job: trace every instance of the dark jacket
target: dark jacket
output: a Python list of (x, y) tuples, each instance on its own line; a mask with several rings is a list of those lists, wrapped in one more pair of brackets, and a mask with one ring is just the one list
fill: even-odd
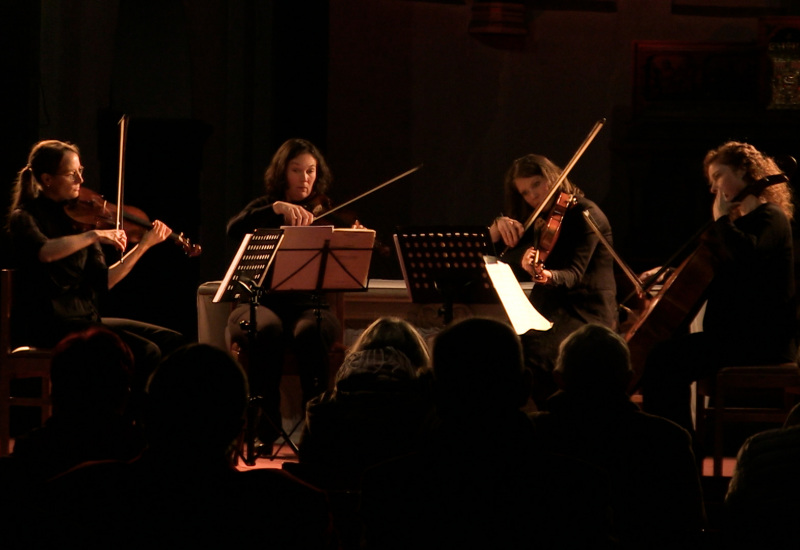
[(675, 548), (697, 539), (705, 521), (702, 492), (688, 433), (671, 421), (642, 412), (624, 393), (613, 394), (599, 389), (590, 395), (558, 392), (548, 400), (548, 412), (533, 413), (532, 418), (546, 447), (552, 451), (584, 460), (606, 472), (610, 480), (615, 531), (623, 548)]

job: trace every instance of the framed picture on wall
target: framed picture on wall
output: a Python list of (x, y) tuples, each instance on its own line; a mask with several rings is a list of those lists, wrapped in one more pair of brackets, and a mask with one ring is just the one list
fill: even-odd
[(535, 10), (559, 10), (582, 11), (605, 12), (617, 12), (617, 0), (529, 0), (528, 4)]
[(635, 41), (634, 46), (634, 106), (637, 111), (669, 111), (716, 110), (730, 108), (752, 107), (758, 104), (760, 91), (760, 58), (758, 49), (752, 45), (740, 43), (704, 43), (669, 41)]
[(790, 8), (796, 9), (796, 0), (672, 0), (671, 7), (672, 14), (693, 15), (703, 15), (725, 17), (756, 17), (772, 15), (787, 15), (791, 13)]

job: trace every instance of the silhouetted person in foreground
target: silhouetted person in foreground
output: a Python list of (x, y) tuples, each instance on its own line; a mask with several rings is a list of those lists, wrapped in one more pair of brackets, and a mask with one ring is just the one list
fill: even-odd
[(435, 337), (433, 346), (434, 396), (440, 422), (433, 441), (424, 451), (389, 461), (366, 470), (362, 484), (362, 510), (367, 548), (504, 548), (614, 548), (608, 536), (607, 484), (603, 474), (588, 464), (544, 451), (530, 419), (520, 410), (528, 398), (530, 375), (523, 365), (521, 342), (510, 326), (491, 319), (470, 318), (449, 325)]
[(736, 465), (725, 500), (724, 544), (726, 548), (738, 549), (755, 548), (768, 548), (776, 550), (800, 549), (800, 498), (800, 428), (800, 405), (796, 405), (789, 415), (782, 428), (766, 430), (748, 438), (739, 451)]
[(371, 324), (351, 347), (337, 375), (334, 388), (311, 400), (307, 406), (305, 427), (299, 446), (300, 465), (319, 473), (323, 478), (318, 485), (323, 488), (358, 490), (363, 469), (378, 462), (419, 449), (430, 428), (433, 412), (430, 388), (430, 359), (427, 345), (415, 328), (405, 320), (393, 318), (380, 318)]
[(44, 425), (16, 439), (12, 455), (21, 475), (30, 482), (43, 481), (86, 461), (108, 459), (130, 460), (139, 455), (144, 447), (144, 437), (142, 432), (125, 413), (130, 393), (130, 381), (133, 370), (133, 356), (129, 348), (114, 332), (99, 326), (66, 336), (55, 348), (51, 364), (51, 394), (53, 414)]
[(417, 330), (408, 322), (399, 318), (381, 317), (371, 324), (352, 345), (337, 374), (334, 388), (314, 398), (307, 403), (305, 427), (299, 445), (299, 463), (284, 462), (284, 468), (327, 492), (333, 508), (334, 518), (344, 548), (358, 548), (361, 535), (361, 526), (356, 511), (359, 499), (361, 476), (366, 468), (388, 459), (419, 450), (429, 434), (433, 417), (433, 405), (430, 387), (431, 372), (428, 346)]
[(554, 376), (561, 390), (547, 400), (547, 412), (532, 413), (532, 417), (541, 437), (551, 451), (581, 459), (596, 465), (608, 474), (611, 490), (615, 533), (624, 549), (657, 549), (689, 548), (698, 543), (705, 519), (702, 491), (688, 432), (669, 420), (644, 413), (630, 400), (627, 390), (633, 373), (627, 344), (619, 335), (605, 326), (590, 324), (576, 330), (561, 343)]
[(262, 469), (238, 472), (231, 463), (233, 444), (241, 430), (248, 397), (247, 378), (237, 362), (226, 352), (209, 345), (191, 344), (169, 355), (149, 379), (144, 419), (148, 449), (134, 462), (105, 462), (88, 465), (56, 478), (47, 484), (47, 505), (40, 516), (45, 523), (43, 543), (95, 547), (140, 548), (156, 544), (160, 547), (209, 548), (253, 546), (257, 544), (279, 548), (328, 548), (330, 540), (330, 519), (324, 494), (280, 470)]
[(131, 460), (141, 453), (145, 444), (143, 431), (124, 412), (128, 403), (133, 357), (127, 345), (113, 331), (98, 326), (66, 336), (55, 348), (51, 363), (51, 396), (53, 413), (43, 426), (16, 438), (12, 454), (0, 460), (0, 491), (8, 505), (0, 523), (0, 532), (5, 543), (12, 547), (16, 544), (28, 545), (31, 535), (22, 527), (31, 517), (31, 511), (22, 503), (40, 497), (42, 484), (47, 480), (85, 462), (110, 459)]

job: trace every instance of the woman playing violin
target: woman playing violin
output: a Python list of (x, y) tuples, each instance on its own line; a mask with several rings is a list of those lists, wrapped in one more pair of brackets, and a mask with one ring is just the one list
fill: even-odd
[[(704, 162), (704, 172), (714, 196), (712, 214), (714, 219), (706, 238), (719, 263), (709, 284), (702, 332), (680, 336), (654, 347), (648, 356), (642, 377), (643, 406), (646, 411), (671, 419), (693, 433), (690, 407), (690, 386), (693, 381), (712, 374), (724, 366), (772, 364), (794, 361), (797, 324), (795, 305), (793, 245), (791, 223), (793, 213), (792, 194), (786, 178), (773, 179), (782, 173), (774, 160), (749, 144), (731, 141), (707, 153)], [(760, 184), (770, 180), (778, 182), (767, 186)]]
[[(70, 143), (54, 140), (44, 140), (34, 145), (28, 157), (28, 164), (17, 174), (8, 225), (15, 258), (13, 336), (17, 345), (52, 347), (67, 333), (86, 328), (89, 324), (102, 323), (116, 331), (131, 348), (135, 356), (138, 382), (142, 388), (147, 375), (156, 365), (161, 356), (184, 342), (182, 335), (169, 329), (132, 320), (101, 317), (100, 303), (103, 295), (124, 278), (148, 249), (165, 240), (172, 231), (158, 220), (137, 245), (126, 253), (127, 237), (125, 231), (116, 229), (79, 230), (64, 208), (77, 198), (84, 180), (78, 147)], [(102, 245), (107, 245), (125, 253), (123, 259), (107, 267)]]
[[(610, 225), (606, 217), (596, 204), (583, 196), (582, 191), (565, 178), (560, 184), (560, 188), (544, 208), (540, 217), (524, 231), (525, 222), (542, 204), (561, 175), (561, 169), (546, 157), (529, 154), (514, 161), (505, 176), (505, 195), (508, 217), (502, 215), (489, 227), (494, 243), (512, 247), (503, 257), (519, 277), (535, 281), (529, 298), (536, 309), (553, 323), (553, 328), (546, 332), (530, 331), (522, 337), (525, 349), (526, 362), (534, 373), (533, 397), (537, 406), (542, 409), (546, 400), (556, 389), (552, 374), (560, 342), (576, 329), (587, 323), (599, 323), (614, 329), (617, 321), (616, 286), (613, 271), (613, 258), (587, 223), (582, 213), (588, 210), (608, 241), (612, 241)], [(555, 211), (559, 211), (558, 232), (553, 233)], [(562, 216), (558, 206), (559, 201), (565, 208)]]
[[(249, 362), (249, 374), (252, 394), (262, 396), (262, 413), (270, 420), (260, 422), (257, 429), (263, 452), (271, 452), (272, 444), (278, 434), (273, 426), (280, 426), (280, 385), (285, 347), (289, 345), (297, 357), (304, 403), (327, 389), (328, 381), (328, 353), (341, 330), (340, 324), (325, 302), (321, 304), (308, 292), (279, 292), (267, 294), (261, 298), (256, 314), (257, 336), (254, 350), (248, 350), (248, 335), (239, 322), (250, 319), (250, 307), (247, 303), (239, 306), (229, 316), (226, 333), (229, 345), (236, 342)], [(331, 203), (326, 194), (332, 178), (325, 159), (315, 145), (303, 139), (288, 139), (275, 153), (264, 175), (266, 194), (252, 201), (228, 222), (227, 235), (239, 243), (246, 234), (258, 228), (278, 228), (283, 225), (308, 226), (321, 214), (330, 208)], [(352, 227), (363, 227), (357, 221)]]

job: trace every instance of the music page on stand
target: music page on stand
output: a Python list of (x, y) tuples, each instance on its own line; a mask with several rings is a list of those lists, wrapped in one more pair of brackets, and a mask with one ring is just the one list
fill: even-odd
[(545, 331), (551, 329), (553, 324), (536, 310), (526, 295), (509, 265), (491, 256), (484, 256), (487, 272), (516, 333), (520, 336), (529, 330)]

